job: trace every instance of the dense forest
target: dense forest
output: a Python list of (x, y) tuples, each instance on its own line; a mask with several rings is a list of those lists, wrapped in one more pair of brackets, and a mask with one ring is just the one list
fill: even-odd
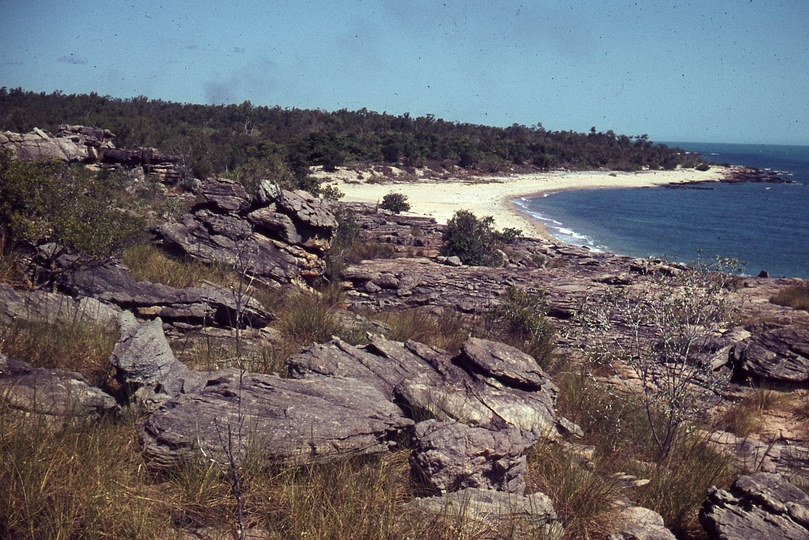
[(183, 104), (150, 99), (142, 96), (126, 99), (90, 94), (39, 93), (3, 87), (0, 91), (0, 130), (27, 132), (35, 127), (55, 132), (60, 124), (77, 124), (108, 129), (115, 134), (117, 147), (149, 146), (180, 156), (196, 177), (204, 177), (212, 173), (238, 174), (283, 168), (285, 172), (298, 178), (305, 178), (311, 166), (321, 165), (327, 170), (357, 162), (381, 162), (411, 167), (430, 167), (436, 169), (458, 166), (483, 172), (496, 172), (508, 167), (545, 170), (553, 168), (634, 170), (698, 166), (701, 162), (698, 156), (650, 142), (646, 135), (630, 136), (598, 132), (593, 128), (586, 134), (569, 131), (548, 131), (539, 124), (529, 127), (516, 124), (506, 128), (444, 121), (431, 115), (414, 118), (407, 113), (399, 116), (365, 110), (332, 112), (253, 105), (248, 101), (238, 105), (213, 105)]

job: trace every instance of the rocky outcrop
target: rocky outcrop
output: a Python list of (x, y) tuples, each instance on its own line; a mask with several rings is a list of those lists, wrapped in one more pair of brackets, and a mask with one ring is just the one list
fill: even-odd
[(178, 222), (168, 222), (159, 227), (158, 233), (166, 244), (176, 247), (195, 259), (208, 263), (226, 263), (257, 278), (283, 284), (308, 282), (322, 275), (325, 268), (324, 255), (337, 228), (337, 222), (324, 204), (309, 193), (301, 191), (292, 192), (278, 189), (270, 184), (263, 185), (256, 197), (250, 197), (238, 183), (226, 180), (217, 180), (204, 183), (202, 193), (204, 202), (195, 207)]
[(629, 505), (625, 505), (616, 512), (615, 522), (619, 524), (620, 531), (611, 534), (606, 538), (610, 540), (677, 540), (673, 533), (665, 527), (664, 521), (661, 515), (647, 508)]
[(760, 472), (755, 474), (740, 476), (732, 485), (728, 491), (713, 487), (709, 489), (707, 499), (700, 512), (700, 521), (711, 539), (737, 540), (793, 540), (809, 538), (809, 496), (793, 485), (780, 475)]
[(124, 386), (131, 402), (141, 411), (153, 410), (174, 397), (200, 390), (205, 382), (208, 373), (192, 371), (175, 357), (163, 332), (161, 318), (140, 325), (130, 312), (123, 312), (120, 318), (120, 338), (113, 351), (110, 362), (116, 370), (116, 376)]
[[(555, 407), (557, 388), (531, 357), (505, 344), (469, 339), (460, 354), (454, 357), (443, 351), (410, 341), (402, 344), (375, 335), (366, 347), (353, 347), (338, 339), (326, 344), (316, 345), (289, 359), (287, 363), (291, 376), (298, 378), (321, 377), (351, 377), (367, 382), (401, 405), (414, 417), (425, 415), (441, 420), (452, 419), (472, 426), (498, 430), (512, 427), (542, 435), (555, 434), (557, 430)], [(515, 365), (536, 364), (532, 386), (520, 387), (509, 383), (519, 377), (518, 371), (495, 377), (480, 369), (480, 365), (497, 365), (510, 356)], [(466, 351), (474, 349), (476, 358), (472, 360)]]
[(489, 489), (522, 495), (525, 490), (526, 457), (522, 453), (537, 440), (534, 436), (525, 436), (519, 429), (507, 429), (495, 431), (467, 426), (454, 421), (439, 422), (435, 420), (428, 420), (416, 424), (413, 436), (413, 448), (411, 456), (411, 465), (415, 475), (430, 487), (441, 493), (456, 491), (465, 488)]
[(103, 324), (113, 323), (117, 320), (120, 309), (90, 297), (84, 297), (77, 299), (63, 294), (50, 292), (42, 290), (28, 291), (15, 290), (11, 285), (0, 283), (0, 322), (8, 323), (15, 321), (37, 322), (51, 324), (59, 322), (86, 324)]
[(77, 125), (61, 125), (56, 136), (37, 128), (29, 133), (23, 134), (11, 132), (0, 133), (0, 147), (10, 150), (16, 159), (31, 161), (43, 159), (53, 159), (69, 163), (91, 163), (108, 166), (142, 167), (145, 174), (153, 174), (165, 182), (174, 183), (182, 177), (182, 172), (179, 166), (180, 157), (164, 153), (155, 148), (147, 147), (132, 149), (116, 149), (113, 142), (115, 135), (108, 130)]
[(245, 373), (233, 369), (211, 373), (199, 391), (181, 395), (167, 402), (138, 426), (139, 437), (145, 456), (155, 468), (174, 467), (185, 456), (197, 449), (223, 462), (228, 463), (228, 440), (232, 446), (229, 453), (238, 461), (244, 460), (249, 451), (268, 461), (288, 464), (309, 463), (351, 455), (384, 451), (402, 430), (413, 425), (396, 405), (390, 402), (374, 387), (362, 381), (347, 378), (283, 379), (273, 376)]
[(81, 374), (57, 369), (33, 368), (27, 363), (11, 359), (0, 353), (0, 405), (14, 413), (41, 415), (48, 420), (54, 422), (64, 422), (93, 419), (116, 410), (117, 406), (115, 399), (101, 390), (92, 386)]
[(750, 377), (756, 380), (777, 383), (806, 383), (809, 379), (809, 328), (804, 328), (791, 326), (769, 329), (748, 338), (734, 346), (731, 352), (731, 361), (737, 375), (742, 378)]
[(762, 440), (758, 437), (738, 437), (729, 432), (721, 431), (716, 431), (706, 435), (712, 445), (733, 459), (741, 470), (754, 470), (764, 472), (782, 474), (802, 483), (809, 484), (809, 448), (793, 439), (786, 438), (780, 431), (778, 438), (771, 440)]
[(136, 282), (120, 267), (110, 264), (84, 267), (65, 275), (58, 281), (62, 289), (77, 297), (89, 297), (135, 312), (139, 317), (150, 318), (159, 317), (168, 322), (205, 326), (214, 324), (227, 327), (235, 327), (238, 320), (242, 326), (261, 328), (274, 319), (274, 315), (268, 312), (252, 297), (245, 295), (241, 298), (232, 290), (221, 288), (187, 288), (179, 289), (164, 285), (147, 282)]

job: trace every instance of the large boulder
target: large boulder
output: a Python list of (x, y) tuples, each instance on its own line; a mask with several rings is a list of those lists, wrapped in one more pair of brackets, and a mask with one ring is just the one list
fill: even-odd
[(265, 461), (292, 464), (318, 462), (345, 456), (385, 451), (401, 431), (413, 425), (396, 405), (390, 402), (373, 386), (355, 379), (323, 377), (303, 380), (289, 379), (243, 372), (232, 369), (210, 374), (199, 391), (180, 395), (167, 402), (143, 421), (138, 427), (139, 437), (145, 456), (154, 468), (174, 467), (196, 449), (224, 464), (232, 457), (240, 462), (252, 451)]
[(337, 226), (336, 220), (322, 201), (303, 191), (286, 191), (264, 182), (256, 197), (249, 196), (241, 185), (233, 181), (218, 179), (205, 182), (202, 190), (203, 202), (196, 206), (178, 222), (168, 222), (160, 226), (158, 232), (165, 242), (180, 249), (190, 256), (207, 263), (218, 262), (228, 264), (253, 276), (283, 284), (311, 280), (323, 274), (326, 265), (321, 255), (329, 248)]
[(524, 450), (535, 442), (534, 437), (525, 437), (519, 429), (507, 429), (495, 431), (467, 426), (454, 421), (440, 422), (432, 419), (416, 424), (413, 437), (413, 448), (411, 456), (411, 465), (416, 477), (423, 479), (426, 484), (439, 492), (444, 493), (470, 487), (496, 490), (523, 495), (525, 488), (526, 458), (523, 454)]
[(804, 383), (809, 381), (809, 328), (790, 326), (767, 330), (752, 336), (735, 345), (731, 351), (731, 361), (738, 377), (750, 377), (756, 380), (778, 383)]
[(809, 539), (809, 496), (778, 474), (760, 472), (738, 477), (728, 491), (713, 487), (708, 490), (708, 497), (700, 512), (700, 521), (710, 538), (728, 540), (786, 540)]
[(113, 351), (110, 362), (116, 370), (116, 376), (126, 389), (131, 401), (140, 410), (153, 410), (174, 397), (200, 390), (205, 382), (208, 374), (191, 370), (175, 357), (163, 332), (161, 318), (140, 325), (129, 311), (121, 313), (120, 322), (120, 339)]
[(52, 324), (60, 323), (97, 324), (103, 325), (116, 322), (121, 310), (115, 306), (104, 303), (94, 298), (88, 297), (75, 298), (62, 294), (43, 290), (23, 291), (15, 289), (10, 285), (0, 283), (0, 322), (22, 321)]
[(79, 373), (55, 369), (34, 368), (28, 363), (11, 359), (0, 353), (0, 406), (10, 409), (12, 413), (41, 415), (47, 420), (59, 423), (81, 420), (94, 419), (117, 410), (117, 403), (113, 397), (94, 387)]

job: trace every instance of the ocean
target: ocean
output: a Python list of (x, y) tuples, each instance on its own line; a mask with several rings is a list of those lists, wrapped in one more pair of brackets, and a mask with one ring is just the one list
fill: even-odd
[(522, 197), (513, 201), (520, 210), (543, 223), (554, 237), (564, 242), (633, 257), (665, 256), (669, 259), (685, 262), (717, 256), (733, 258), (745, 264), (743, 273), (754, 276), (764, 269), (773, 277), (797, 277), (809, 279), (809, 146), (752, 145), (672, 142), (665, 144), (701, 154), (708, 162), (756, 167), (774, 173), (792, 183), (708, 183), (676, 188), (667, 187), (575, 190), (548, 193), (535, 197)]

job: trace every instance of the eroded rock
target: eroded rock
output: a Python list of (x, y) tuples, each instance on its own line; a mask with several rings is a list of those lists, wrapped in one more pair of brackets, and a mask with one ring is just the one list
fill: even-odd
[(804, 383), (809, 381), (809, 328), (791, 326), (767, 330), (750, 337), (734, 346), (731, 352), (731, 360), (738, 375), (744, 377), (748, 376), (758, 380), (780, 383)]

